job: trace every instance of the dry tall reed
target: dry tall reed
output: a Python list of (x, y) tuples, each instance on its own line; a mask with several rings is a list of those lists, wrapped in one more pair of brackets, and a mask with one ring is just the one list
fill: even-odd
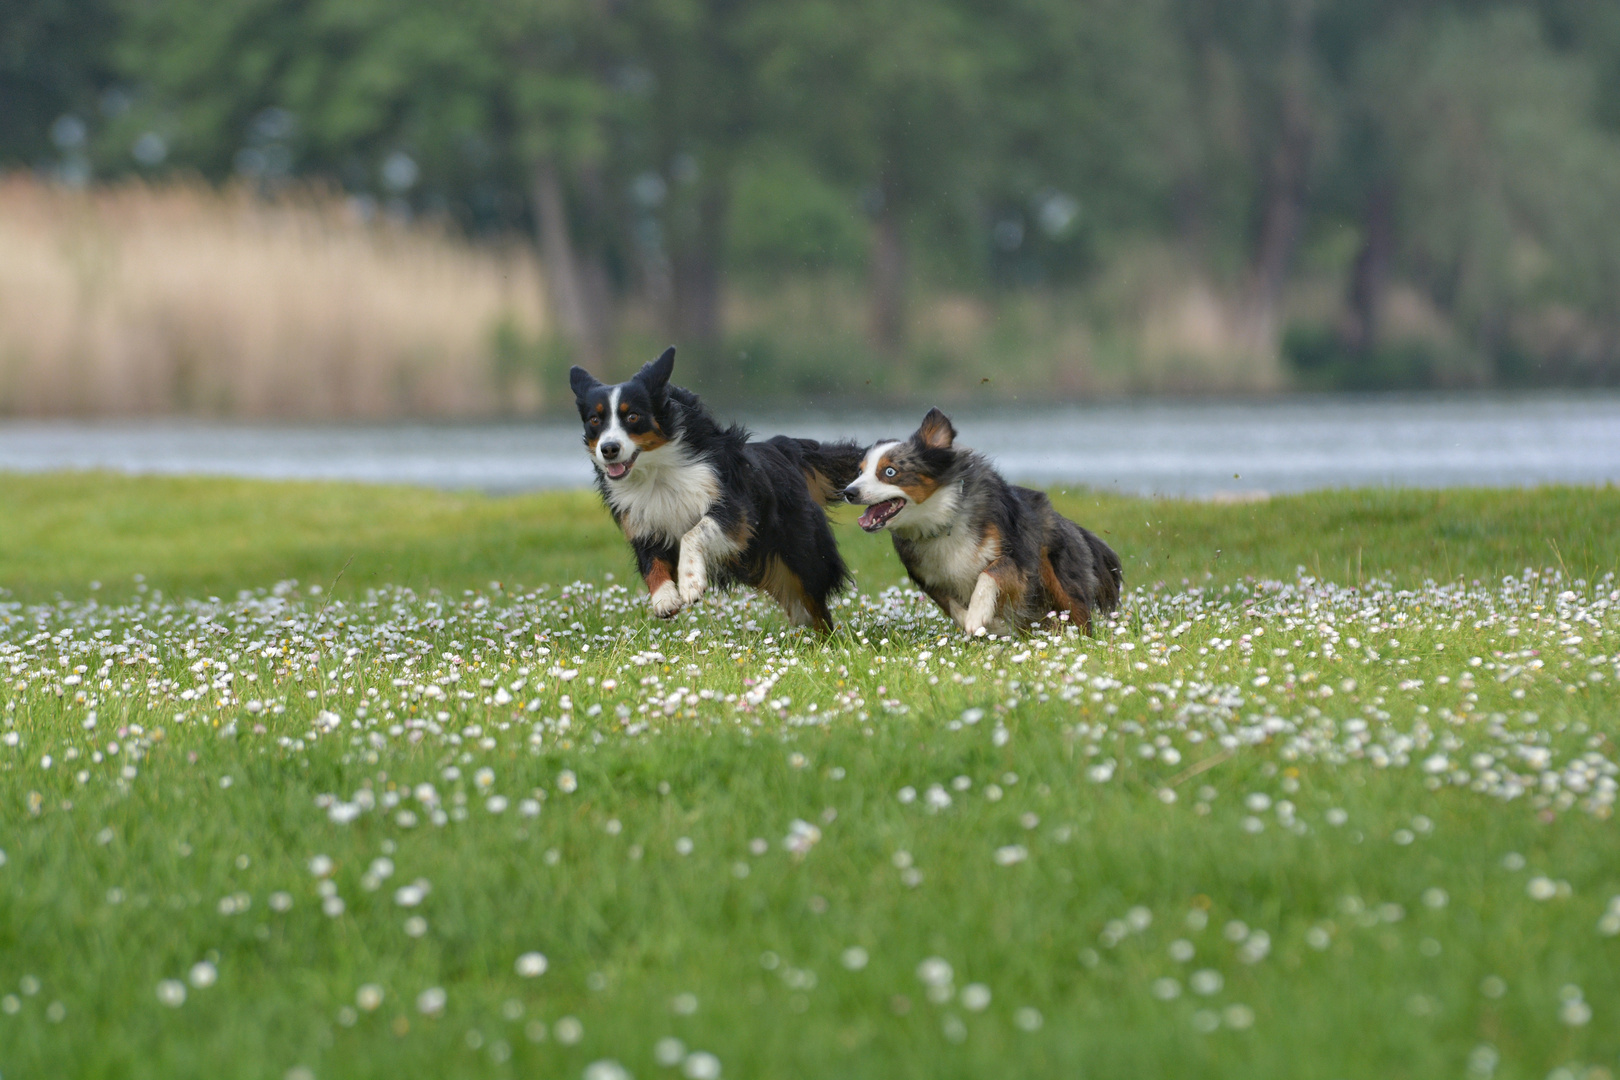
[(267, 202), (242, 189), (219, 193), (200, 184), (140, 185), (77, 191), (17, 176), (0, 179), (0, 414), (101, 416), (186, 413), (256, 418), (377, 419), (405, 416), (471, 417), (540, 404), (535, 382), (502, 376), (494, 355), (498, 328), (504, 323), (531, 341), (541, 330), (542, 292), (536, 265), (524, 249), (478, 249), (428, 229), (361, 223), (338, 198), (307, 192)]

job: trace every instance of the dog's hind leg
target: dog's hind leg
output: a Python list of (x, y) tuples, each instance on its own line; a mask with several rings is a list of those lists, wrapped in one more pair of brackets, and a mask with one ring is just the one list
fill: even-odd
[(831, 618), (825, 602), (811, 594), (805, 583), (781, 558), (772, 557), (767, 563), (758, 587), (776, 600), (794, 626), (810, 626), (819, 632), (826, 633), (831, 631)]
[(1123, 576), (1118, 556), (1096, 536), (1078, 525), (1054, 514), (1047, 533), (1048, 548), (1046, 562), (1050, 564), (1053, 576), (1062, 588), (1063, 594), (1095, 613), (1107, 613), (1118, 606)]
[(941, 589), (932, 588), (919, 583), (919, 587), (933, 600), (943, 613), (960, 627), (965, 628), (967, 609), (953, 596)]
[(1091, 631), (1091, 614), (1089, 606), (1084, 601), (1071, 596), (1064, 586), (1052, 564), (1049, 552), (1043, 550), (1040, 561), (1040, 570), (1042, 585), (1052, 606), (1048, 609), (1068, 613), (1072, 625), (1089, 635)]
[(780, 543), (767, 566), (781, 591), (768, 590), (777, 598), (796, 625), (808, 625), (825, 634), (833, 628), (828, 601), (849, 583), (849, 575), (825, 515), (810, 502), (801, 502), (793, 512), (797, 520), (783, 523), (785, 532), (778, 540), (795, 537), (796, 542)]
[(1097, 591), (1097, 601), (1103, 611), (1111, 611), (1118, 605), (1124, 582), (1122, 563), (1117, 553), (1094, 533), (1077, 525), (1101, 570), (1099, 587)]

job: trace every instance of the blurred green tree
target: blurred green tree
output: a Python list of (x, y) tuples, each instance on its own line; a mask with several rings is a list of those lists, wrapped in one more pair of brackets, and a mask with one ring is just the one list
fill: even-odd
[[(1620, 371), (1620, 242), (1611, 223), (1620, 148), (1620, 4), (1607, 0), (655, 0), (13, 0), (0, 6), (0, 160), (72, 180), (179, 169), (275, 187), (297, 177), (341, 184), (358, 212), (450, 216), (472, 231), (531, 230), (544, 263), (553, 323), (581, 362), (610, 364), (628, 308), (689, 346), (694, 376), (719, 359), (725, 274), (866, 268), (869, 342), (894, 363), (907, 356), (907, 299), (920, 282), (969, 290), (1082, 280), (1130, 247), (1178, 236), (1207, 272), (1233, 285), (1248, 351), (1270, 360), (1301, 280), (1343, 288), (1330, 347), (1348, 363), (1371, 362), (1384, 337), (1382, 303), (1399, 285), (1416, 286), (1472, 347), (1498, 357), (1571, 355), (1566, 371)], [(1336, 253), (1295, 266), (1299, 248)]]
[(928, 0), (771, 0), (758, 6), (748, 28), (750, 45), (760, 54), (760, 78), (776, 130), (814, 160), (841, 186), (857, 191), (870, 221), (869, 255), (870, 338), (875, 348), (895, 361), (903, 354), (911, 231), (919, 215), (959, 196), (974, 159), (985, 152), (985, 50), (979, 48), (983, 26), (966, 4)]
[(117, 91), (117, 72), (112, 53), (123, 29), (112, 0), (8, 0), (0, 6), (0, 165), (68, 166), (71, 179), (76, 168), (88, 176), (87, 147), (91, 125), (99, 111), (118, 112), (125, 100)]
[(638, 287), (679, 340), (699, 346), (717, 346), (725, 236), (738, 158), (756, 127), (751, 55), (736, 42), (746, 5), (739, 0), (655, 0), (624, 4), (569, 0), (305, 0), (144, 0), (128, 61), (155, 89), (153, 101), (176, 112), (184, 158), (214, 177), (236, 172), (274, 181), (293, 173), (337, 175), (352, 190), (376, 190), (423, 205), (456, 206), (466, 218), (487, 204), (496, 220), (511, 220), (510, 204), (526, 202), (545, 264), (553, 314), (582, 361), (600, 366), (611, 354), (617, 300)]
[(219, 179), (234, 173), (274, 185), (293, 175), (335, 176), (351, 191), (383, 194), (385, 206), (448, 210), (469, 223), (531, 221), (547, 272), (548, 297), (556, 324), (582, 362), (600, 366), (611, 355), (614, 301), (625, 245), (616, 142), (635, 129), (646, 93), (624, 56), (631, 34), (612, 13), (584, 0), (313, 0), (291, 5), (272, 0), (143, 0), (125, 56), (129, 69), (151, 88), (148, 108), (170, 112), (177, 130), (175, 158)]
[(1399, 240), (1404, 265), (1494, 356), (1510, 356), (1515, 316), (1551, 302), (1585, 312), (1612, 327), (1620, 323), (1620, 155), (1620, 142), (1596, 124), (1596, 80), (1591, 68), (1547, 45), (1532, 11), (1501, 10), (1474, 17), (1453, 15), (1406, 23), (1364, 62), (1362, 92), (1382, 124), (1398, 166), (1398, 209), (1403, 225)]
[(1248, 281), (1241, 326), (1245, 347), (1259, 357), (1275, 354), (1280, 336), (1281, 304), (1292, 259), (1306, 223), (1313, 157), (1326, 125), (1321, 90), (1322, 73), (1315, 47), (1321, 0), (1258, 0), (1237, 4), (1219, 0), (1178, 0), (1177, 24), (1186, 36), (1203, 138), (1185, 193), (1189, 231), (1197, 235), (1213, 227), (1228, 246), (1240, 252)]
[(1038, 0), (1010, 0), (976, 5), (977, 48), (986, 59), (982, 149), (969, 160), (968, 180), (982, 208), (975, 232), (979, 249), (990, 251), (994, 278), (1018, 284), (1084, 273), (1121, 241), (1164, 232), (1171, 226), (1176, 185), (1189, 167), (1193, 135), (1183, 49), (1168, 0), (1093, 0), (1084, 4)]

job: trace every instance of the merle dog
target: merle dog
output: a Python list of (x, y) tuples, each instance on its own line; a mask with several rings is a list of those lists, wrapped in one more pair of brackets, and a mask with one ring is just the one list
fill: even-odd
[(1093, 612), (1107, 612), (1117, 606), (1124, 577), (1118, 556), (1096, 535), (1058, 514), (1044, 493), (1011, 485), (978, 452), (954, 446), (956, 431), (943, 412), (932, 408), (910, 439), (879, 442), (866, 451), (858, 478), (847, 486), (845, 498), (868, 507), (858, 522), (868, 533), (888, 528), (897, 553), (912, 579), (969, 635), (1029, 628), (1052, 612), (1066, 613), (1070, 622), (1089, 633)]

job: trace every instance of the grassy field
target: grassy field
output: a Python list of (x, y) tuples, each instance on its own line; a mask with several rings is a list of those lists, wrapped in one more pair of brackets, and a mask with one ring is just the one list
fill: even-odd
[(396, 489), (78, 476), (0, 477), (0, 968), (0, 1076), (238, 1077), (504, 1076), (661, 1077), (1610, 1077), (1620, 1065), (1620, 849), (1612, 816), (1620, 767), (1620, 491), (1329, 493), (1234, 506), (1063, 494), (1059, 503), (1121, 550), (1132, 589), (1121, 617), (1088, 639), (1064, 627), (1016, 641), (966, 641), (908, 587), (883, 539), (837, 529), (859, 577), (831, 640), (802, 636), (753, 595), (718, 596), (664, 624), (652, 620), (607, 515), (586, 495), (493, 499)]

